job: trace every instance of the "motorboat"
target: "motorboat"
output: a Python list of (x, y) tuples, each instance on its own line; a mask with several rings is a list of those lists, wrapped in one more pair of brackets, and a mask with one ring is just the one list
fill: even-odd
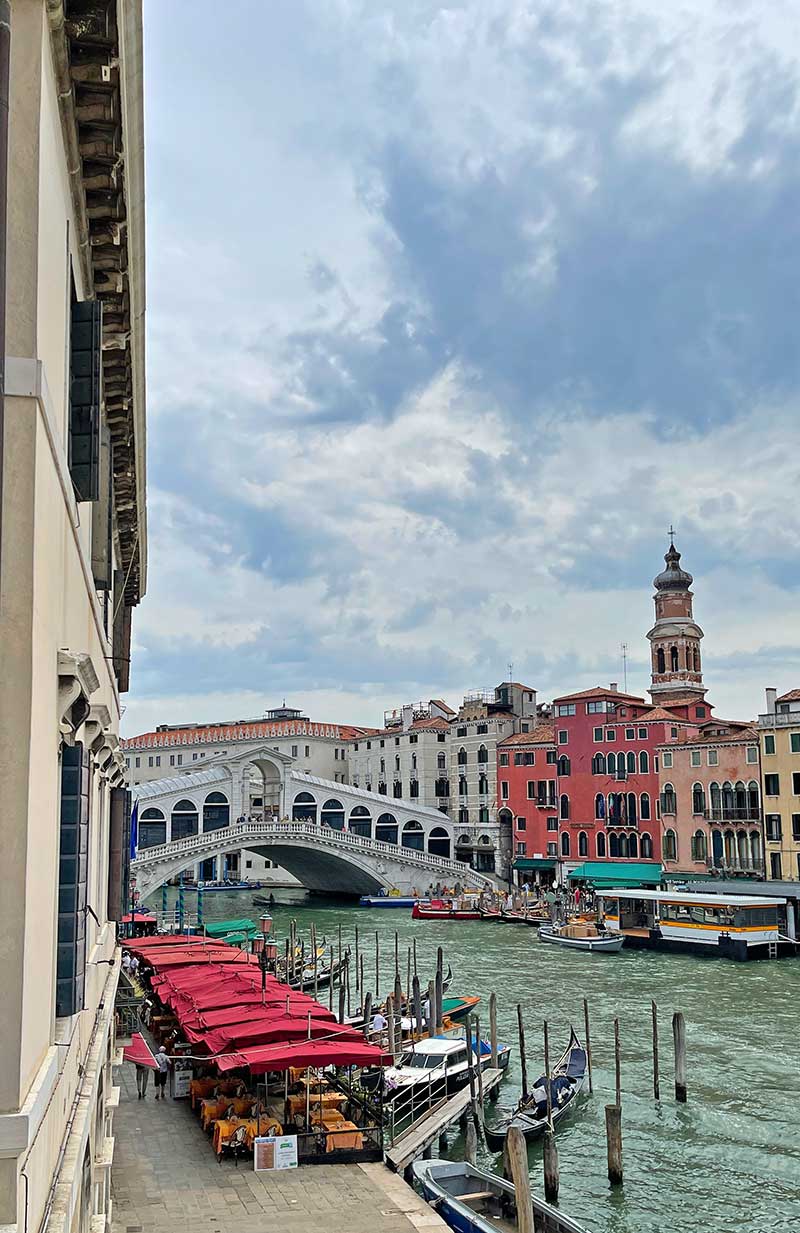
[(538, 932), (541, 942), (556, 944), (576, 950), (605, 953), (617, 953), (623, 948), (624, 938), (622, 934), (609, 931), (600, 931), (593, 922), (570, 922), (541, 925)]
[[(459, 1029), (453, 1032), (425, 1038), (408, 1047), (400, 1056), (396, 1064), (385, 1072), (386, 1087), (385, 1099), (395, 1099), (402, 1094), (418, 1089), (422, 1092), (445, 1088), (449, 1094), (469, 1083), (468, 1045), (465, 1030)], [(485, 1070), (491, 1066), (491, 1046), (485, 1039), (477, 1042), (472, 1035), (473, 1066)], [(498, 1043), (498, 1068), (507, 1069), (510, 1058), (510, 1046)]]

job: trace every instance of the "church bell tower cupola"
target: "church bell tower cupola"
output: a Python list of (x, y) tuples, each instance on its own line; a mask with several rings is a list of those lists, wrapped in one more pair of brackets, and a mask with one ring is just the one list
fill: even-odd
[(692, 604), (693, 594), (690, 588), (694, 578), (680, 566), (681, 555), (675, 546), (673, 532), (670, 530), (670, 545), (665, 557), (666, 568), (654, 579), (655, 624), (647, 636), (651, 644), (652, 683), (649, 691), (654, 704), (668, 706), (673, 699), (695, 698), (700, 702), (707, 691), (703, 685), (700, 645), (703, 635), (702, 629), (694, 622)]

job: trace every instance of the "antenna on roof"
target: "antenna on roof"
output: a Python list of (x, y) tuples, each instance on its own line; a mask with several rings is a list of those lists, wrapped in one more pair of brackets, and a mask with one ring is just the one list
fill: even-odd
[(513, 679), (513, 662), (509, 662), (507, 666), (508, 668), (508, 678), (509, 684)]
[(623, 691), (627, 694), (627, 654), (628, 650), (627, 643), (623, 642), (620, 644), (623, 670)]

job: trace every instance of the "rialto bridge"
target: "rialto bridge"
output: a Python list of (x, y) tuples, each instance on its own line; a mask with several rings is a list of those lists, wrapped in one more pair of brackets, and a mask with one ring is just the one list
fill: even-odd
[[(241, 848), (266, 856), (290, 872), (309, 890), (373, 894), (384, 886), (423, 893), (431, 883), (494, 886), (495, 878), (474, 872), (453, 856), (453, 823), (439, 811), (410, 800), (396, 799), (291, 769), (291, 758), (269, 748), (252, 749), (210, 760), (201, 771), (139, 784), (132, 791), (138, 803), (139, 844), (131, 869), (142, 900), (186, 868)], [(250, 804), (254, 797), (263, 803), (254, 814)]]

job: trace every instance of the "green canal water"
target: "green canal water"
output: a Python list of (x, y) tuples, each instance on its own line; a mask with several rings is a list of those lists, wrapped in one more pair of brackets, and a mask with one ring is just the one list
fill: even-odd
[[(533, 1079), (543, 1067), (542, 1022), (549, 1022), (552, 1055), (561, 1051), (572, 1023), (583, 1037), (583, 996), (589, 998), (594, 1090), (558, 1131), (562, 1208), (595, 1233), (796, 1233), (800, 1230), (800, 962), (791, 960), (738, 964), (729, 961), (624, 950), (619, 956), (579, 954), (540, 944), (534, 929), (480, 923), (414, 922), (407, 910), (370, 910), (319, 901), (281, 905), (279, 891), (272, 933), (282, 941), (293, 918), (307, 939), (311, 923), (336, 944), (340, 924), (344, 943), (353, 946), (357, 924), (367, 988), (375, 990), (375, 931), (381, 946), (380, 992), (389, 992), (394, 970), (394, 933), (399, 935), (402, 973), (409, 945), (416, 939), (418, 968), (422, 983), (434, 975), (437, 946), (441, 945), (454, 974), (451, 993), (482, 995), (481, 1020), (488, 1033), (488, 996), (497, 994), (499, 1035), (513, 1046), (511, 1068), (495, 1105), (487, 1104), (487, 1121), (513, 1108), (521, 1090), (516, 1028), (516, 1003), (522, 1004), (527, 1037), (528, 1073)], [(611, 1190), (606, 1177), (604, 1105), (614, 1101), (613, 1017), (620, 1017), (625, 1182), (622, 1188)], [(673, 1099), (671, 1019), (673, 1010), (684, 1011), (688, 1042), (688, 1104), (679, 1106)], [(206, 920), (260, 915), (247, 893), (218, 893), (205, 897)], [(651, 998), (658, 1002), (661, 1052), (661, 1102), (654, 1102), (652, 1088)], [(531, 1145), (529, 1156), (534, 1185), (542, 1191), (541, 1146)], [(459, 1159), (463, 1144), (456, 1138), (448, 1154)], [(485, 1163), (496, 1168), (498, 1158), (485, 1153)], [(194, 895), (187, 895), (187, 908), (194, 910)]]

